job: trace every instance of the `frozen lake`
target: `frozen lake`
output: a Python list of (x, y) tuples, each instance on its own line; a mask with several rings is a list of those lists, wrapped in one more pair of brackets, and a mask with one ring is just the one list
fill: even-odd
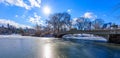
[(89, 42), (79, 42), (79, 43), (68, 41), (59, 40), (55, 38), (50, 38), (40, 37), (36, 37), (22, 36), (16, 35), (8, 36), (0, 35), (0, 58), (119, 58), (120, 56), (120, 45), (117, 45), (105, 43)]

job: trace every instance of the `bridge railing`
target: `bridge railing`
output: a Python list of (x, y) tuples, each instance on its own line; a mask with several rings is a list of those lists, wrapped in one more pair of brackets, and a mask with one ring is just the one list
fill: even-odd
[(120, 34), (120, 29), (108, 29), (104, 30), (72, 30), (64, 32), (60, 32), (59, 34), (75, 34), (82, 33), (95, 34)]

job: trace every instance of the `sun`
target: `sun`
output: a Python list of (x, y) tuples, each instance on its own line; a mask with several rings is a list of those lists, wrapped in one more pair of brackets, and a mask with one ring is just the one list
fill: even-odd
[(44, 6), (43, 9), (44, 14), (48, 15), (52, 12), (51, 11), (50, 7), (46, 6)]

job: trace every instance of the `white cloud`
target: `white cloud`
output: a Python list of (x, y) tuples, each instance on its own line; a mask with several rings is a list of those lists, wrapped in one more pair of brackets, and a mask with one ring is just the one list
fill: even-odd
[(67, 12), (70, 13), (71, 13), (71, 10), (73, 9), (68, 9)]
[(24, 28), (29, 27), (27, 28), (31, 28), (33, 27), (29, 26), (17, 23), (11, 20), (4, 19), (0, 19), (0, 25), (5, 25), (9, 24), (17, 28)]
[(84, 21), (80, 18), (73, 18), (72, 23), (74, 25), (78, 22), (82, 22)]
[(25, 8), (26, 9), (30, 9), (34, 7), (36, 7), (40, 8), (41, 2), (41, 0), (30, 0), (27, 2), (31, 4), (29, 5), (22, 0), (0, 0), (0, 3), (3, 3), (7, 5), (12, 5)]
[(21, 17), (21, 18), (25, 18), (26, 16), (24, 13)]
[(45, 22), (42, 20), (41, 21), (41, 16), (40, 16), (35, 13), (34, 12), (34, 17), (30, 17), (28, 20), (29, 22), (33, 24), (37, 24), (44, 25), (43, 23)]
[(74, 25), (78, 22), (75, 22), (79, 19), (78, 18), (73, 18), (72, 23)]
[(35, 7), (33, 6), (38, 7), (40, 8), (41, 0), (29, 0), (30, 4), (31, 2), (31, 7)]
[(15, 17), (18, 17), (18, 15), (15, 15)]
[(84, 13), (83, 17), (88, 18), (94, 20), (98, 17), (95, 15), (93, 14), (95, 13), (89, 12), (85, 12), (87, 13)]

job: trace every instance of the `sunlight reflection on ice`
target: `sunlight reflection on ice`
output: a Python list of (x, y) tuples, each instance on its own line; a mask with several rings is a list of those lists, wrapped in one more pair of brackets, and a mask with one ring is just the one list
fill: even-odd
[(52, 50), (50, 44), (46, 44), (44, 47), (44, 58), (52, 58)]
[(43, 40), (47, 40), (51, 38), (42, 38)]

